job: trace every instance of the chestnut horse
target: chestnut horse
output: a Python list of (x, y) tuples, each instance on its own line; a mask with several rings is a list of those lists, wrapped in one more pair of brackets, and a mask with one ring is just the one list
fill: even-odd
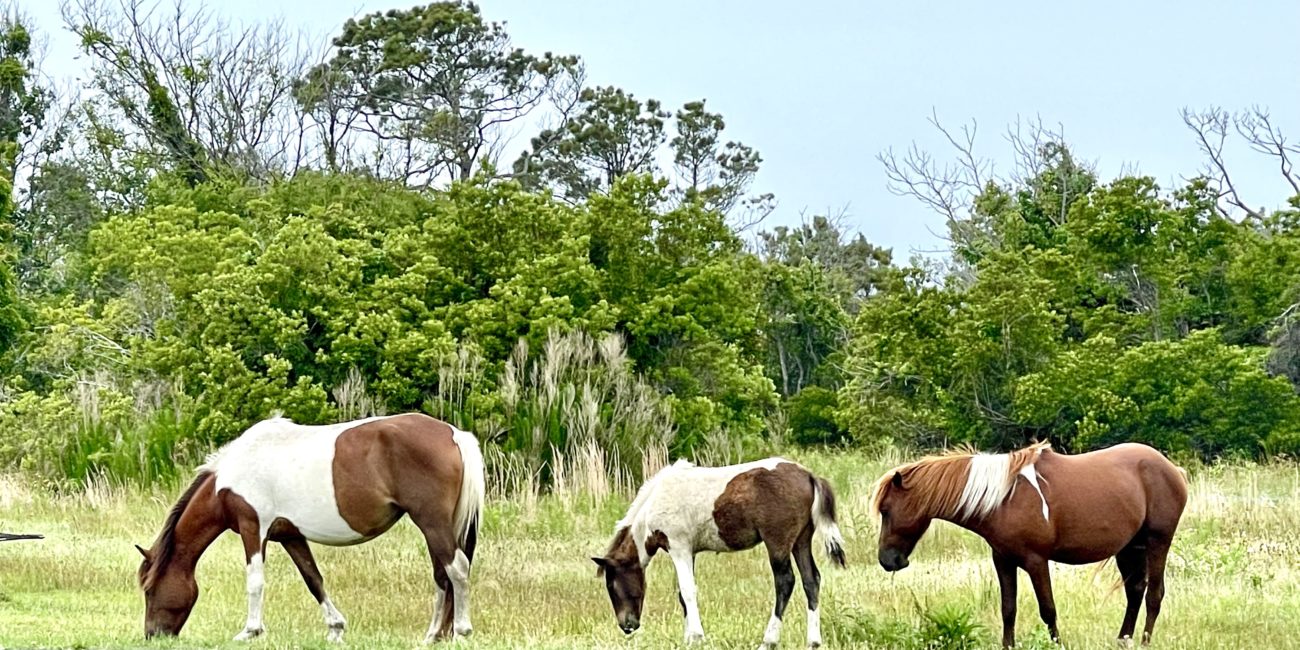
[(749, 549), (764, 542), (774, 576), (776, 602), (763, 639), (763, 648), (775, 648), (779, 641), (782, 616), (794, 587), (791, 555), (798, 566), (808, 605), (807, 643), (811, 649), (821, 645), (818, 605), (820, 576), (812, 555), (813, 531), (821, 532), (827, 552), (840, 567), (844, 566), (843, 541), (836, 523), (834, 495), (829, 484), (799, 465), (777, 457), (760, 461), (723, 467), (697, 467), (683, 460), (660, 471), (640, 488), (625, 517), (617, 523), (614, 540), (603, 557), (592, 557), (604, 577), (618, 623), (627, 635), (639, 627), (645, 587), (644, 570), (658, 550), (665, 551), (673, 561), (679, 584), (679, 599), (685, 614), (685, 642), (703, 640), (694, 576), (694, 558), (700, 551), (727, 552)]
[(909, 555), (934, 518), (952, 522), (981, 536), (989, 543), (1000, 585), (1004, 647), (1013, 646), (1016, 609), (1017, 567), (1028, 572), (1038, 600), (1040, 614), (1054, 641), (1059, 641), (1048, 561), (1079, 565), (1115, 558), (1125, 589), (1128, 604), (1119, 633), (1121, 641), (1131, 640), (1144, 594), (1147, 611), (1142, 644), (1148, 644), (1162, 604), (1166, 558), (1189, 494), (1184, 471), (1149, 446), (1129, 443), (1079, 455), (1055, 454), (1047, 443), (1039, 443), (1008, 454), (959, 453), (923, 459), (888, 471), (877, 483), (874, 505), (881, 518), (878, 561), (887, 572), (907, 567)]
[(241, 537), (246, 558), (248, 615), (245, 627), (234, 639), (249, 640), (262, 634), (263, 559), (268, 540), (282, 544), (323, 610), (329, 641), (341, 641), (346, 622), (325, 593), (322, 579), (307, 541), (337, 546), (361, 543), (381, 535), (406, 513), (423, 533), (432, 560), (437, 600), (426, 640), (470, 633), (468, 581), (484, 499), (484, 462), (475, 436), (422, 414), (406, 414), (321, 426), (304, 426), (279, 417), (259, 422), (211, 456), (167, 517), (162, 531), (149, 551), (136, 546), (144, 557), (138, 575), (146, 600), (145, 637), (179, 634), (198, 597), (195, 566), (205, 549), (222, 533), (230, 529)]

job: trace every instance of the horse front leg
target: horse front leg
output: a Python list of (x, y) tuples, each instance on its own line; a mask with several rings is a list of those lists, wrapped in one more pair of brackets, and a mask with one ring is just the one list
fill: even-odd
[(244, 629), (234, 637), (234, 641), (247, 641), (262, 635), (265, 630), (262, 619), (263, 594), (265, 581), (264, 574), (264, 548), (262, 531), (255, 525), (240, 525), (240, 533), (246, 556), (246, 591), (248, 603), (248, 615)]
[(999, 582), (1001, 598), (1001, 611), (1003, 626), (1002, 647), (1011, 648), (1015, 643), (1015, 628), (1017, 609), (1017, 565), (1013, 560), (994, 552), (993, 559)]
[(1060, 639), (1056, 621), (1057, 616), (1051, 584), (1049, 564), (1045, 558), (1033, 557), (1027, 559), (1025, 568), (1030, 577), (1038, 601), (1040, 616), (1047, 627), (1052, 641), (1059, 644)]
[(685, 612), (685, 625), (684, 640), (687, 644), (703, 640), (704, 633), (698, 607), (696, 585), (694, 577), (694, 553), (688, 549), (674, 550), (670, 550), (670, 556), (673, 562), (679, 585), (679, 598)]
[(346, 628), (346, 620), (330, 600), (324, 589), (323, 578), (316, 564), (307, 541), (302, 538), (297, 538), (280, 542), (294, 562), (312, 595), (321, 607), (327, 627), (327, 642), (341, 642)]

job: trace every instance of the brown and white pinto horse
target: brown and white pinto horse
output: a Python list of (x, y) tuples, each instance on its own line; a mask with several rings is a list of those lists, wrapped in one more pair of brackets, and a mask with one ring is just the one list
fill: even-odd
[(262, 635), (263, 560), (267, 541), (279, 542), (289, 554), (324, 613), (329, 641), (341, 641), (346, 622), (327, 596), (307, 541), (331, 545), (349, 545), (368, 541), (386, 531), (406, 513), (424, 534), (433, 563), (437, 600), (426, 640), (470, 633), (468, 581), (484, 499), (484, 463), (475, 436), (422, 414), (408, 414), (320, 426), (304, 426), (279, 417), (259, 422), (211, 456), (169, 514), (160, 534), (150, 550), (138, 548), (144, 557), (138, 577), (146, 599), (145, 637), (179, 634), (199, 595), (194, 571), (200, 555), (223, 531), (232, 530), (241, 537), (246, 557), (248, 619), (236, 640), (247, 640)]
[(694, 557), (701, 551), (726, 552), (749, 549), (764, 542), (774, 576), (776, 601), (763, 641), (763, 648), (775, 648), (779, 641), (782, 616), (795, 585), (790, 556), (798, 566), (808, 604), (808, 644), (812, 649), (821, 645), (818, 605), (820, 578), (812, 553), (813, 531), (821, 532), (827, 552), (839, 566), (844, 566), (843, 541), (836, 523), (834, 495), (829, 484), (799, 465), (777, 457), (760, 461), (723, 467), (697, 467), (683, 460), (660, 471), (640, 488), (626, 516), (618, 522), (614, 539), (604, 557), (592, 557), (603, 574), (619, 626), (628, 635), (639, 627), (645, 587), (644, 570), (658, 550), (665, 551), (673, 561), (679, 584), (679, 598), (685, 614), (685, 639), (688, 643), (703, 639), (694, 574)]
[(1038, 600), (1040, 614), (1054, 642), (1059, 639), (1048, 561), (1080, 565), (1115, 558), (1125, 587), (1127, 607), (1118, 637), (1131, 641), (1143, 595), (1148, 609), (1142, 643), (1148, 643), (1162, 604), (1166, 558), (1188, 496), (1185, 473), (1156, 450), (1141, 444), (1124, 444), (1080, 455), (1055, 454), (1045, 442), (1008, 454), (960, 453), (927, 458), (888, 471), (877, 483), (874, 504), (881, 518), (878, 561), (887, 572), (907, 567), (909, 555), (934, 518), (950, 521), (983, 537), (990, 545), (1000, 585), (1004, 647), (1013, 646), (1016, 609), (1016, 568), (1024, 569), (1029, 575)]

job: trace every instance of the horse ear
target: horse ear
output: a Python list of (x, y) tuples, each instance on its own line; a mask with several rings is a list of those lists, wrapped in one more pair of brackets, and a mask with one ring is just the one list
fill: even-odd
[(138, 545), (134, 545), (136, 549), (142, 556), (146, 560), (152, 560), (150, 553), (145, 549)]
[(591, 559), (597, 566), (597, 577), (602, 576), (609, 565), (609, 562), (606, 558), (593, 556)]
[(903, 488), (903, 480), (900, 472), (895, 472), (891, 480), (892, 485), (897, 488)]

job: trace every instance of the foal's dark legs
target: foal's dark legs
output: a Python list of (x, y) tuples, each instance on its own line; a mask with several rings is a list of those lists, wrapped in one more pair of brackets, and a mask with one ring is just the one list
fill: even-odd
[(1053, 642), (1059, 643), (1059, 633), (1056, 622), (1056, 611), (1052, 589), (1048, 559), (1036, 557), (1028, 557), (1025, 562), (1025, 568), (1028, 573), (1038, 601), (1040, 616), (1047, 627), (1051, 638)]
[(1148, 541), (1147, 560), (1147, 573), (1148, 583), (1146, 591), (1146, 622), (1142, 641), (1143, 645), (1149, 644), (1153, 628), (1160, 612), (1164, 593), (1164, 579), (1165, 565), (1171, 542), (1169, 537), (1152, 533)]
[(994, 552), (993, 559), (999, 582), (1001, 597), (1001, 610), (1003, 625), (1003, 633), (1002, 644), (1004, 648), (1014, 647), (1014, 643), (1017, 603), (1017, 567), (1015, 561)]
[(797, 541), (793, 550), (794, 558), (799, 571), (807, 602), (808, 611), (807, 632), (808, 648), (815, 649), (821, 646), (819, 604), (820, 575), (814, 560), (812, 545), (813, 526), (809, 525)]
[(789, 547), (782, 548), (775, 546), (770, 541), (767, 545), (770, 563), (773, 573), (776, 598), (772, 616), (770, 620), (764, 636), (762, 647), (766, 649), (774, 649), (778, 645), (783, 615), (794, 588), (795, 578), (791, 561), (791, 553)]
[(341, 642), (346, 626), (345, 619), (328, 598), (323, 585), (323, 578), (316, 564), (307, 541), (301, 537), (281, 541), (281, 543), (294, 562), (312, 595), (322, 607), (325, 621), (328, 628), (327, 639), (332, 642)]
[(1132, 640), (1143, 595), (1147, 588), (1147, 553), (1145, 537), (1140, 535), (1131, 542), (1115, 556), (1116, 563), (1124, 583), (1127, 604), (1125, 613), (1118, 637), (1121, 641)]

